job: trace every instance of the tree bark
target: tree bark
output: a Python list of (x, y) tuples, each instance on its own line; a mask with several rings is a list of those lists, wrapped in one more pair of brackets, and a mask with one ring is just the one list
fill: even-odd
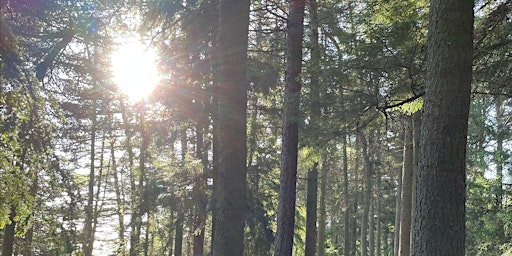
[(418, 256), (428, 255), (449, 256), (465, 255), (465, 172), (466, 148), (472, 69), (473, 1), (449, 0), (431, 0), (430, 5), (428, 36), (426, 90), (425, 94), (423, 120), (421, 135), (421, 150), (417, 183), (413, 255)]
[(246, 114), (248, 81), (247, 80), (247, 56), (250, 0), (220, 0), (220, 9), (217, 53), (217, 69), (219, 113), (216, 132), (218, 132), (216, 169), (214, 185), (215, 209), (213, 229), (212, 256), (235, 256), (243, 254), (245, 215), (245, 203), (247, 182), (246, 177), (247, 139), (246, 130), (247, 118)]
[(285, 81), (286, 80), (284, 100), (282, 147), (279, 201), (277, 223), (277, 231), (275, 241), (274, 256), (288, 256), (292, 255), (293, 241), (295, 218), (297, 167), (298, 149), (299, 109), (301, 85), (300, 81), (300, 76), (302, 65), (302, 45), (304, 25), (303, 27), (305, 0), (292, 0), (288, 2), (289, 14), (287, 25), (287, 50), (286, 55), (287, 61)]

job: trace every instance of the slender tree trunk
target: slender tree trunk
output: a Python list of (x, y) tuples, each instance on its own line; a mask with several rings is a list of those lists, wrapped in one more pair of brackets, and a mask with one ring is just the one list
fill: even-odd
[(303, 27), (305, 0), (291, 0), (288, 2), (289, 14), (287, 28), (287, 51), (286, 55), (287, 61), (285, 81), (286, 80), (284, 100), (282, 150), (279, 201), (277, 223), (277, 231), (275, 241), (274, 256), (288, 256), (292, 255), (293, 240), (295, 219), (296, 190), (298, 146), (299, 112), (300, 93), (301, 89), (300, 76), (302, 65), (302, 53)]
[(176, 226), (174, 220), (174, 206), (170, 209), (169, 220), (169, 225), (168, 230), (169, 228), (169, 233), (167, 243), (168, 252), (169, 250), (168, 256), (172, 256), (173, 255), (174, 243), (173, 235), (175, 230), (176, 230), (175, 228)]
[(125, 206), (124, 201), (124, 197), (122, 194), (119, 176), (118, 175), (115, 154), (115, 139), (112, 139), (110, 144), (111, 164), (111, 168), (113, 173), (114, 183), (114, 188), (116, 196), (116, 203), (117, 205), (116, 212), (118, 216), (118, 234), (119, 238), (117, 252), (117, 256), (124, 256), (126, 252), (125, 228), (124, 223)]
[(176, 222), (175, 233), (175, 240), (174, 244), (175, 248), (174, 252), (174, 256), (180, 256), (182, 255), (183, 247), (183, 238), (184, 218), (184, 214), (183, 209), (178, 209), (178, 214)]
[[(358, 229), (359, 211), (358, 213), (359, 203), (362, 192), (357, 185), (353, 189), (353, 212), (351, 224), (351, 235), (352, 233), (351, 240), (351, 255), (357, 255), (357, 241), (359, 236)], [(355, 158), (354, 175), (354, 184), (359, 184), (361, 183), (359, 176), (360, 155), (358, 153)], [(356, 145), (358, 139), (356, 137)]]
[(468, 123), (472, 71), (473, 45), (472, 39), (473, 29), (473, 9), (474, 1), (448, 0), (432, 0), (430, 4), (428, 34), (426, 89), (424, 99), (424, 109), (421, 136), (421, 150), (417, 183), (413, 255), (418, 256), (436, 255), (441, 256), (454, 256), (465, 255), (465, 180), (466, 142)]
[[(344, 255), (351, 256), (351, 247), (350, 243), (351, 239), (350, 232), (350, 215), (349, 192), (348, 165), (347, 142), (347, 136), (345, 133), (342, 137), (343, 143), (342, 147), (343, 167), (343, 190), (344, 196), (343, 194), (344, 202), (343, 201), (344, 209)], [(324, 254), (318, 255), (320, 256)]]
[(130, 185), (130, 207), (131, 213), (130, 230), (130, 244), (129, 255), (134, 256), (136, 251), (136, 245), (137, 247), (139, 237), (136, 233), (136, 217), (138, 214), (138, 208), (137, 199), (138, 201), (137, 190), (135, 180), (136, 172), (134, 166), (134, 155), (132, 143), (132, 132), (130, 124), (128, 117), (128, 112), (125, 105), (123, 100), (120, 100), (120, 106), (122, 115), (124, 130), (126, 136), (125, 145), (128, 155), (128, 166)]
[[(422, 111), (415, 112), (412, 117), (413, 119), (413, 140), (414, 162), (414, 168), (413, 181), (412, 196), (413, 194), (412, 202), (411, 221), (412, 219), (411, 226), (411, 242), (414, 228), (414, 224), (416, 201), (414, 200), (414, 196), (416, 193), (416, 179), (418, 171), (418, 167), (420, 154), (420, 141), (421, 131), (422, 115)], [(412, 243), (411, 245), (411, 251), (412, 249)]]
[(305, 251), (305, 255), (312, 256), (316, 255), (316, 247), (317, 229), (316, 225), (317, 217), (318, 183), (318, 163), (316, 162), (312, 168), (308, 173), (307, 187), (306, 220), (306, 234)]
[[(141, 251), (141, 244), (140, 240), (142, 225), (142, 217), (147, 206), (143, 199), (145, 176), (145, 172), (146, 152), (148, 144), (148, 140), (145, 127), (145, 102), (142, 101), (138, 103), (139, 119), (139, 124), (141, 136), (141, 144), (139, 156), (139, 170), (137, 174), (133, 173), (132, 180), (133, 184), (132, 191), (133, 200), (131, 201), (135, 204), (132, 207), (132, 224), (131, 222), (132, 229), (130, 239), (130, 256), (140, 255)], [(139, 178), (137, 183), (135, 186), (135, 178)]]
[(215, 209), (212, 248), (212, 256), (235, 256), (243, 254), (245, 215), (245, 203), (247, 183), (246, 179), (247, 143), (246, 130), (247, 118), (246, 114), (247, 100), (247, 55), (250, 0), (220, 0), (220, 10), (217, 52), (218, 70), (218, 94), (219, 112), (216, 132), (218, 132), (217, 151), (215, 187)]
[[(497, 185), (496, 196), (496, 209), (501, 210), (503, 203), (504, 190), (503, 190), (504, 160), (505, 156), (504, 151), (504, 139), (505, 135), (504, 122), (504, 113), (505, 109), (503, 106), (503, 96), (496, 96), (495, 100), (496, 118), (496, 150), (495, 154), (496, 172), (496, 181)], [(499, 229), (503, 229), (502, 227), (498, 227)], [(503, 231), (499, 232), (503, 234)]]
[(92, 256), (93, 247), (94, 239), (93, 224), (94, 214), (94, 196), (95, 174), (95, 147), (97, 123), (96, 113), (96, 109), (97, 101), (93, 100), (91, 112), (92, 116), (91, 134), (90, 155), (90, 167), (88, 185), (88, 191), (87, 204), (85, 207), (85, 217), (83, 235), (83, 254), (86, 256)]
[(2, 253), (1, 255), (5, 256), (9, 256), (13, 255), (14, 242), (15, 238), (15, 229), (17, 222), (15, 221), (16, 213), (16, 209), (14, 205), (11, 205), (10, 210), (9, 219), (9, 223), (5, 225), (4, 229), (4, 233), (2, 241)]
[(374, 256), (375, 250), (375, 217), (374, 219), (375, 213), (375, 203), (373, 198), (371, 196), (370, 199), (370, 203), (369, 208), (370, 206), (369, 219), (369, 245), (369, 256)]
[[(204, 139), (205, 126), (207, 114), (204, 104), (205, 100), (205, 96), (204, 96), (199, 105), (203, 109), (202, 114), (197, 123), (196, 132), (196, 158), (201, 160), (203, 172), (199, 174), (195, 181), (194, 190), (194, 202), (195, 204), (194, 211), (193, 232), (194, 230), (193, 247), (193, 256), (200, 256), (204, 255), (205, 225), (206, 225), (207, 209), (206, 180), (208, 164), (207, 156), (205, 152)], [(206, 93), (202, 94), (206, 96)]]
[(394, 256), (398, 256), (399, 254), (400, 238), (400, 222), (401, 224), (400, 217), (401, 210), (402, 178), (402, 174), (403, 170), (401, 168), (399, 171), (398, 169), (397, 180), (397, 190), (396, 197), (395, 214), (394, 231), (393, 242), (393, 246)]
[(410, 242), (411, 234), (412, 197), (414, 165), (413, 152), (413, 140), (412, 119), (410, 116), (406, 116), (405, 134), (404, 138), (403, 155), (402, 181), (401, 198), (400, 227), (399, 256), (410, 256), (411, 240)]
[(361, 131), (360, 136), (360, 140), (362, 149), (364, 168), (365, 172), (364, 173), (365, 185), (364, 194), (363, 211), (361, 225), (361, 256), (368, 256), (368, 247), (369, 217), (370, 206), (371, 202), (372, 180), (372, 167), (370, 157), (368, 150), (368, 146), (369, 142), (365, 135)]
[(382, 232), (381, 213), (382, 215), (381, 208), (381, 182), (382, 172), (380, 171), (381, 172), (377, 172), (376, 189), (377, 189), (376, 193), (376, 230), (377, 228), (376, 235), (376, 251), (375, 255), (377, 256), (381, 256), (382, 250)]
[(318, 256), (325, 255), (326, 233), (326, 207), (327, 173), (327, 168), (323, 167), (322, 170), (320, 180), (321, 184), (320, 185), (319, 208), (320, 214), (319, 212), (318, 229)]

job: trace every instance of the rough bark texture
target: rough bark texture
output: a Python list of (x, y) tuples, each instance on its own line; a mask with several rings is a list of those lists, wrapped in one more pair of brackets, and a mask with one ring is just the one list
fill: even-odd
[(247, 77), (247, 55), (249, 14), (250, 0), (221, 0), (217, 51), (218, 71), (217, 75), (218, 83), (218, 96), (219, 112), (217, 132), (218, 136), (215, 189), (215, 206), (212, 255), (217, 256), (235, 256), (243, 254), (245, 215), (246, 177), (247, 140), (246, 133), (246, 119), (247, 91), (248, 84)]
[(306, 223), (306, 234), (305, 255), (312, 256), (316, 255), (316, 247), (317, 229), (316, 224), (318, 192), (318, 171), (317, 169), (318, 163), (315, 163), (312, 169), (308, 173), (307, 188)]
[(424, 255), (449, 256), (465, 255), (465, 153), (469, 110), (472, 64), (473, 1), (465, 0), (431, 0), (430, 5), (430, 12), (428, 32), (427, 69), (427, 77), (421, 138), (421, 151), (417, 184), (413, 255), (420, 256)]
[(413, 142), (412, 119), (411, 117), (407, 116), (405, 131), (403, 154), (402, 185), (401, 194), (400, 228), (399, 256), (410, 256), (411, 234), (411, 225), (412, 221), (411, 217), (412, 213), (412, 200), (413, 178), (414, 167), (413, 158)]
[(279, 201), (277, 223), (277, 229), (274, 252), (274, 256), (288, 256), (292, 255), (292, 251), (295, 219), (296, 190), (298, 146), (299, 108), (301, 84), (299, 78), (302, 66), (302, 49), (304, 10), (305, 0), (291, 0), (289, 3), (289, 14), (287, 26), (287, 57), (285, 94), (283, 120), (282, 152), (280, 182)]

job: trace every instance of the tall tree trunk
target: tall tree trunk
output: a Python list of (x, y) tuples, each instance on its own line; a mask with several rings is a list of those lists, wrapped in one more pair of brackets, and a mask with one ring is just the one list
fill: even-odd
[(130, 256), (140, 255), (141, 249), (140, 239), (142, 226), (142, 217), (147, 206), (143, 199), (145, 176), (145, 172), (146, 152), (148, 145), (148, 141), (147, 132), (145, 128), (145, 102), (141, 100), (138, 104), (140, 135), (141, 133), (141, 144), (139, 156), (139, 170), (137, 174), (133, 173), (132, 182), (135, 182), (135, 178), (139, 178), (137, 184), (132, 187), (132, 196), (135, 197), (131, 200), (134, 204), (132, 207), (132, 224), (131, 222), (132, 229), (130, 239)]
[(369, 235), (369, 242), (368, 246), (369, 250), (369, 256), (374, 256), (375, 250), (375, 217), (374, 219), (375, 213), (375, 203), (373, 198), (371, 196), (369, 205), (370, 209), (369, 216), (369, 231), (368, 229)]
[(169, 224), (168, 231), (169, 229), (169, 234), (167, 238), (167, 242), (168, 256), (172, 256), (173, 254), (174, 245), (174, 241), (173, 237), (176, 225), (175, 226), (174, 217), (174, 207), (173, 205), (170, 209), (169, 220)]
[(287, 53), (286, 51), (287, 64), (286, 68), (283, 122), (282, 149), (279, 200), (277, 223), (277, 229), (275, 241), (274, 256), (288, 256), (292, 255), (293, 241), (295, 218), (297, 166), (298, 150), (299, 108), (301, 89), (300, 76), (302, 65), (302, 45), (304, 25), (303, 27), (305, 0), (291, 0), (288, 2), (289, 14), (287, 22)]
[[(342, 137), (342, 141), (343, 143), (342, 147), (343, 167), (343, 190), (344, 196), (343, 194), (344, 202), (343, 201), (344, 208), (344, 255), (351, 256), (351, 247), (350, 243), (351, 239), (350, 232), (350, 215), (349, 192), (348, 165), (347, 142), (347, 136), (345, 133)], [(320, 256), (324, 254), (320, 254)]]
[[(504, 121), (504, 115), (503, 96), (498, 95), (495, 99), (496, 119), (496, 150), (495, 154), (496, 172), (496, 181), (497, 185), (496, 196), (496, 206), (498, 210), (501, 210), (503, 203), (504, 189), (503, 191), (504, 160), (505, 156), (504, 151), (504, 142), (505, 136)], [(502, 229), (502, 226), (497, 228)]]
[(401, 214), (401, 210), (402, 178), (402, 174), (403, 170), (399, 168), (397, 176), (397, 188), (396, 199), (395, 212), (394, 231), (394, 235), (392, 240), (393, 242), (393, 254), (394, 256), (398, 256), (399, 254), (400, 238), (400, 225), (401, 223), (400, 218)]
[(126, 252), (125, 228), (124, 223), (125, 206), (124, 201), (124, 195), (121, 189), (120, 179), (118, 175), (115, 154), (115, 139), (112, 138), (110, 146), (111, 162), (110, 164), (114, 179), (114, 187), (116, 198), (116, 203), (117, 205), (116, 212), (118, 216), (118, 234), (119, 238), (117, 250), (117, 255), (124, 256)]
[[(310, 86), (311, 115), (310, 117), (311, 121), (310, 125), (313, 127), (313, 131), (317, 131), (320, 124), (321, 107), (320, 106), (320, 86), (319, 82), (320, 70), (320, 60), (319, 35), (317, 11), (318, 8), (316, 0), (309, 0), (310, 21), (311, 33), (310, 38), (311, 40), (310, 44), (311, 49)], [(312, 169), (308, 173), (307, 199), (306, 218), (306, 232), (305, 251), (306, 255), (311, 256), (316, 255), (317, 249), (317, 222), (318, 178), (318, 171), (317, 167), (318, 163), (315, 163)], [(319, 225), (323, 225), (322, 230), (322, 240), (318, 247), (323, 251), (325, 235), (325, 218)], [(312, 143), (313, 148), (320, 149), (317, 143)], [(324, 166), (321, 170), (325, 170)], [(325, 211), (325, 209), (321, 209), (321, 211)], [(323, 207), (325, 207), (325, 200), (324, 203)], [(323, 187), (325, 184), (321, 183)]]
[(363, 157), (364, 169), (364, 184), (365, 182), (364, 190), (364, 194), (363, 211), (361, 225), (361, 256), (368, 256), (368, 247), (369, 217), (370, 206), (372, 187), (372, 166), (370, 156), (368, 149), (369, 142), (365, 135), (361, 131), (359, 134)]
[(375, 248), (376, 246), (376, 251), (375, 255), (377, 256), (381, 256), (382, 251), (382, 236), (381, 213), (382, 215), (381, 208), (381, 182), (382, 172), (379, 172), (375, 175), (377, 175), (376, 186), (377, 191), (376, 192), (376, 230), (376, 239), (377, 237)]
[(319, 207), (319, 213), (318, 226), (319, 224), (318, 231), (318, 255), (325, 255), (326, 233), (326, 207), (327, 173), (328, 169), (324, 167), (322, 170), (320, 180), (321, 184), (320, 184)]
[(305, 255), (312, 256), (316, 255), (316, 244), (317, 232), (316, 225), (317, 217), (318, 183), (318, 163), (315, 161), (314, 165), (310, 171), (308, 171), (307, 188), (306, 211), (306, 232), (305, 251)]
[(15, 221), (16, 213), (16, 209), (14, 205), (11, 205), (10, 210), (9, 219), (9, 223), (5, 225), (4, 229), (4, 233), (2, 241), (2, 254), (0, 255), (9, 256), (13, 255), (13, 251), (15, 238), (15, 229), (17, 222)]
[[(414, 228), (414, 224), (416, 201), (414, 200), (414, 196), (416, 193), (416, 179), (418, 171), (418, 167), (420, 154), (420, 140), (421, 130), (422, 116), (422, 112), (418, 111), (412, 115), (413, 121), (413, 140), (414, 162), (414, 166), (413, 183), (412, 196), (413, 194), (412, 202), (411, 221), (412, 219), (411, 226), (411, 238), (412, 240), (412, 235)], [(412, 243), (411, 245), (411, 251), (412, 249)]]
[(183, 247), (183, 238), (184, 218), (184, 209), (182, 208), (183, 209), (178, 209), (178, 214), (176, 222), (175, 231), (175, 240), (174, 244), (175, 248), (174, 252), (174, 256), (180, 256), (182, 255)]
[(93, 100), (91, 112), (92, 123), (91, 126), (91, 133), (90, 156), (90, 167), (88, 185), (88, 191), (87, 204), (85, 207), (85, 217), (83, 235), (83, 254), (86, 256), (92, 256), (93, 247), (94, 239), (93, 224), (94, 214), (94, 196), (95, 174), (95, 147), (97, 123), (97, 117), (96, 113), (97, 101)]
[(120, 106), (122, 115), (124, 130), (126, 136), (125, 145), (128, 155), (128, 167), (130, 183), (130, 207), (131, 213), (130, 230), (130, 244), (129, 255), (134, 256), (136, 251), (136, 246), (138, 243), (139, 238), (136, 232), (136, 217), (138, 214), (138, 208), (137, 199), (138, 201), (137, 190), (135, 180), (136, 173), (134, 163), (134, 155), (132, 143), (132, 132), (130, 124), (128, 117), (128, 110), (127, 110), (123, 100), (120, 100)]
[(204, 141), (204, 134), (206, 125), (207, 111), (205, 104), (206, 100), (206, 92), (203, 93), (203, 98), (198, 105), (202, 108), (202, 114), (197, 123), (196, 132), (196, 158), (201, 160), (203, 172), (199, 174), (195, 181), (194, 188), (194, 201), (195, 205), (194, 209), (193, 232), (194, 236), (193, 241), (193, 256), (200, 256), (204, 255), (205, 228), (207, 215), (207, 208), (206, 181), (208, 165), (208, 161)]
[(212, 255), (217, 256), (230, 255), (234, 256), (243, 254), (245, 215), (245, 203), (247, 182), (246, 177), (247, 139), (246, 130), (247, 118), (246, 114), (248, 81), (247, 80), (247, 55), (250, 0), (220, 0), (220, 9), (217, 54), (218, 67), (217, 68), (219, 113), (216, 132), (218, 132), (217, 151), (215, 186), (215, 209), (212, 248)]
[(426, 92), (425, 90), (423, 121), (421, 135), (421, 153), (417, 183), (413, 255), (418, 256), (426, 255), (451, 256), (465, 255), (465, 178), (466, 142), (468, 123), (472, 70), (473, 44), (472, 40), (473, 28), (473, 9), (474, 1), (448, 0), (432, 0), (430, 4), (428, 34)]
[[(353, 206), (353, 212), (351, 224), (351, 235), (352, 233), (351, 240), (351, 255), (357, 255), (357, 241), (359, 236), (358, 229), (359, 212), (358, 211), (360, 199), (362, 192), (357, 185), (353, 188), (353, 199), (354, 197), (352, 208)], [(360, 155), (356, 154), (354, 166), (354, 184), (359, 184), (361, 183), (360, 178), (359, 171), (360, 159)], [(356, 136), (356, 145), (358, 139)]]
[(410, 242), (411, 234), (411, 228), (412, 200), (413, 178), (414, 169), (413, 148), (413, 140), (412, 119), (410, 116), (406, 116), (405, 134), (404, 138), (403, 153), (402, 184), (401, 195), (400, 228), (399, 256), (410, 256), (411, 240)]

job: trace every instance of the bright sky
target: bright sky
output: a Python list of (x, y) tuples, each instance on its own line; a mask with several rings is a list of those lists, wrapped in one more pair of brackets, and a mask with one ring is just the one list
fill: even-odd
[(157, 67), (157, 55), (155, 51), (142, 44), (138, 39), (131, 39), (120, 45), (118, 49), (114, 51), (111, 57), (113, 76), (114, 81), (122, 93), (126, 94), (132, 103), (137, 102), (149, 96), (154, 88), (158, 83), (160, 79)]

